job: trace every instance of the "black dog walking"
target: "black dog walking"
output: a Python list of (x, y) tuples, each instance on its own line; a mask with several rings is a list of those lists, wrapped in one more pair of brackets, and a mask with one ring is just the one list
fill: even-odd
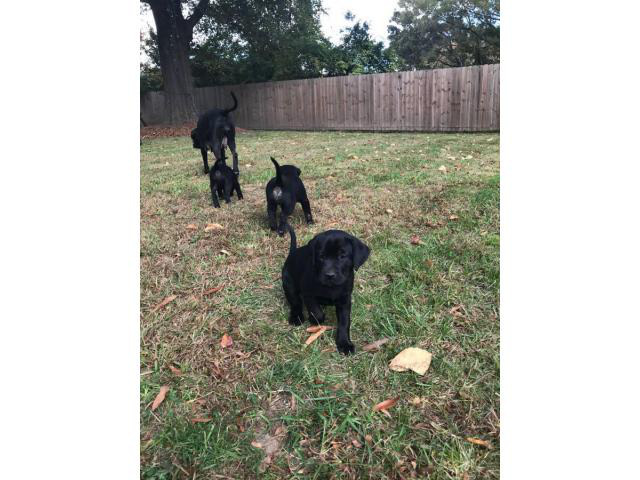
[(347, 355), (355, 352), (355, 348), (350, 338), (351, 302), (354, 280), (354, 271), (363, 265), (370, 253), (369, 247), (352, 235), (339, 230), (331, 230), (318, 234), (305, 246), (296, 249), (296, 237), (292, 226), (286, 224), (291, 236), (290, 250), (282, 271), (282, 280), (284, 292), (291, 309), (289, 323), (299, 325), (304, 322), (303, 305), (307, 306), (310, 323), (321, 324), (326, 318), (320, 305), (332, 305), (336, 306), (337, 325), (336, 345), (339, 352)]
[(215, 208), (220, 208), (220, 204), (218, 198), (224, 196), (225, 202), (230, 203), (234, 190), (239, 200), (243, 198), (237, 176), (226, 164), (225, 151), (224, 147), (221, 151), (221, 158), (216, 161), (213, 167), (209, 172), (212, 201)]
[(300, 202), (308, 224), (313, 223), (310, 205), (304, 185), (300, 178), (301, 170), (293, 165), (286, 165), (280, 166), (272, 156), (271, 160), (275, 166), (276, 172), (276, 176), (269, 181), (266, 187), (267, 207), (267, 213), (271, 230), (276, 230), (276, 211), (279, 204), (281, 211), (280, 222), (277, 227), (277, 231), (280, 236), (284, 235), (287, 218), (293, 212), (296, 202)]
[(231, 92), (234, 104), (231, 108), (225, 109), (212, 109), (200, 116), (196, 128), (192, 130), (191, 135), (193, 143), (193, 148), (200, 149), (203, 160), (205, 174), (209, 172), (207, 153), (208, 148), (214, 153), (216, 160), (222, 159), (222, 152), (224, 141), (228, 145), (232, 153), (233, 159), (233, 172), (239, 175), (238, 162), (238, 156), (236, 151), (235, 136), (235, 125), (232, 116), (229, 114), (236, 109), (238, 104), (235, 94)]

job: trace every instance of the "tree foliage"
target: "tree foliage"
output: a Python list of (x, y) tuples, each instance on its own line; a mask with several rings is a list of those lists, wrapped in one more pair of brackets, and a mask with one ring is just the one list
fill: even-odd
[[(499, 0), (401, 0), (388, 28), (390, 43), (388, 48), (371, 37), (368, 23), (359, 21), (348, 11), (346, 17), (352, 24), (343, 30), (340, 43), (334, 46), (321, 32), (322, 0), (216, 0), (210, 1), (182, 0), (184, 19), (195, 18), (192, 13), (197, 12), (198, 21), (189, 25), (193, 27), (189, 45), (189, 65), (195, 86), (202, 86), (388, 72), (403, 69), (422, 69), (474, 65), (499, 62)], [(149, 37), (140, 44), (150, 61), (141, 66), (141, 91), (163, 88), (157, 35), (152, 30)], [(181, 0), (143, 0), (150, 3)], [(196, 12), (204, 4), (208, 8)]]
[(396, 51), (405, 68), (416, 69), (454, 67), (492, 63), (499, 63), (499, 40), (500, 36), (499, 13), (500, 5), (499, 0), (399, 0), (399, 9), (394, 12), (392, 23), (388, 28), (389, 33), (390, 47)]

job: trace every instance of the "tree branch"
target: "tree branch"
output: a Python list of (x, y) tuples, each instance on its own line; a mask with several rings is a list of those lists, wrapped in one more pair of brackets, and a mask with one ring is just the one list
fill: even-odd
[(209, 6), (209, 0), (200, 0), (192, 13), (186, 20), (188, 27), (192, 30), (199, 21), (204, 15)]

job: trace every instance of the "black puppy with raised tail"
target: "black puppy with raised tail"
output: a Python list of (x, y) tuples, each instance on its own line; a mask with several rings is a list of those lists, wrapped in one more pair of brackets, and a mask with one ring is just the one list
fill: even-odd
[(235, 134), (235, 125), (232, 116), (229, 114), (236, 109), (238, 104), (235, 94), (230, 92), (234, 102), (233, 107), (226, 109), (213, 109), (208, 111), (200, 116), (196, 128), (192, 130), (191, 135), (193, 144), (193, 148), (200, 149), (202, 155), (204, 166), (204, 174), (208, 173), (209, 169), (207, 151), (209, 148), (214, 154), (216, 160), (221, 160), (223, 145), (226, 142), (232, 152), (233, 160), (233, 172), (239, 175), (238, 162), (238, 156), (236, 151)]
[(321, 324), (326, 318), (320, 305), (332, 305), (336, 307), (337, 326), (336, 345), (339, 352), (347, 355), (355, 352), (355, 348), (350, 338), (351, 308), (351, 301), (354, 279), (354, 271), (361, 267), (370, 255), (370, 248), (357, 238), (341, 230), (331, 230), (318, 234), (305, 246), (296, 249), (296, 237), (293, 228), (287, 224), (291, 237), (290, 251), (282, 270), (282, 279), (284, 292), (291, 309), (289, 323), (299, 325), (304, 322), (303, 305), (307, 306), (310, 323)]
[(307, 223), (312, 225), (313, 221), (310, 205), (304, 185), (300, 178), (301, 170), (293, 165), (286, 165), (280, 166), (272, 156), (271, 160), (275, 166), (276, 172), (276, 176), (269, 181), (266, 187), (267, 207), (267, 213), (271, 230), (276, 230), (276, 210), (279, 205), (281, 208), (280, 222), (277, 227), (278, 234), (283, 237), (287, 223), (287, 217), (293, 212), (296, 202), (300, 202), (304, 212)]
[(226, 203), (230, 203), (234, 190), (239, 200), (243, 198), (237, 176), (226, 164), (225, 148), (221, 149), (221, 158), (215, 162), (213, 167), (209, 172), (212, 201), (215, 208), (220, 208), (220, 204), (217, 196), (224, 197)]

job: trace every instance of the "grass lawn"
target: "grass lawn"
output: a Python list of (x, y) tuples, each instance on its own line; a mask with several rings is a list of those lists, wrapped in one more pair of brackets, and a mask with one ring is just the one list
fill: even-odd
[[(237, 137), (244, 200), (214, 210), (199, 151), (192, 149), (188, 136), (142, 141), (141, 156), (141, 477), (147, 479), (195, 478), (378, 479), (393, 478), (470, 479), (499, 478), (499, 134), (386, 134), (323, 132), (245, 132)], [(317, 233), (336, 227), (360, 237), (371, 249), (371, 257), (355, 275), (351, 335), (357, 354), (347, 358), (336, 353), (332, 330), (305, 348), (306, 328), (289, 326), (280, 275), (289, 247), (289, 235), (282, 238), (268, 230), (264, 186), (275, 173), (268, 155), (301, 168), (316, 224), (307, 227), (299, 204), (290, 220), (303, 246)], [(413, 345), (433, 353), (431, 367), (424, 376), (390, 371), (387, 364), (398, 352)], [(149, 407), (163, 384), (171, 387), (164, 401), (153, 413)], [(377, 403), (397, 396), (400, 400), (385, 414), (371, 410)], [(379, 351), (363, 352), (362, 346), (382, 338), (391, 339)], [(233, 346), (222, 349), (220, 341), (225, 332), (233, 338)], [(329, 325), (335, 325), (335, 308), (325, 308)], [(220, 223), (225, 229), (205, 232), (207, 223)], [(166, 306), (153, 310), (164, 298), (178, 296)], [(471, 443), (469, 437), (489, 442), (488, 446)], [(219, 292), (203, 295), (206, 290), (223, 285)], [(410, 243), (413, 235), (421, 237), (418, 246)]]

